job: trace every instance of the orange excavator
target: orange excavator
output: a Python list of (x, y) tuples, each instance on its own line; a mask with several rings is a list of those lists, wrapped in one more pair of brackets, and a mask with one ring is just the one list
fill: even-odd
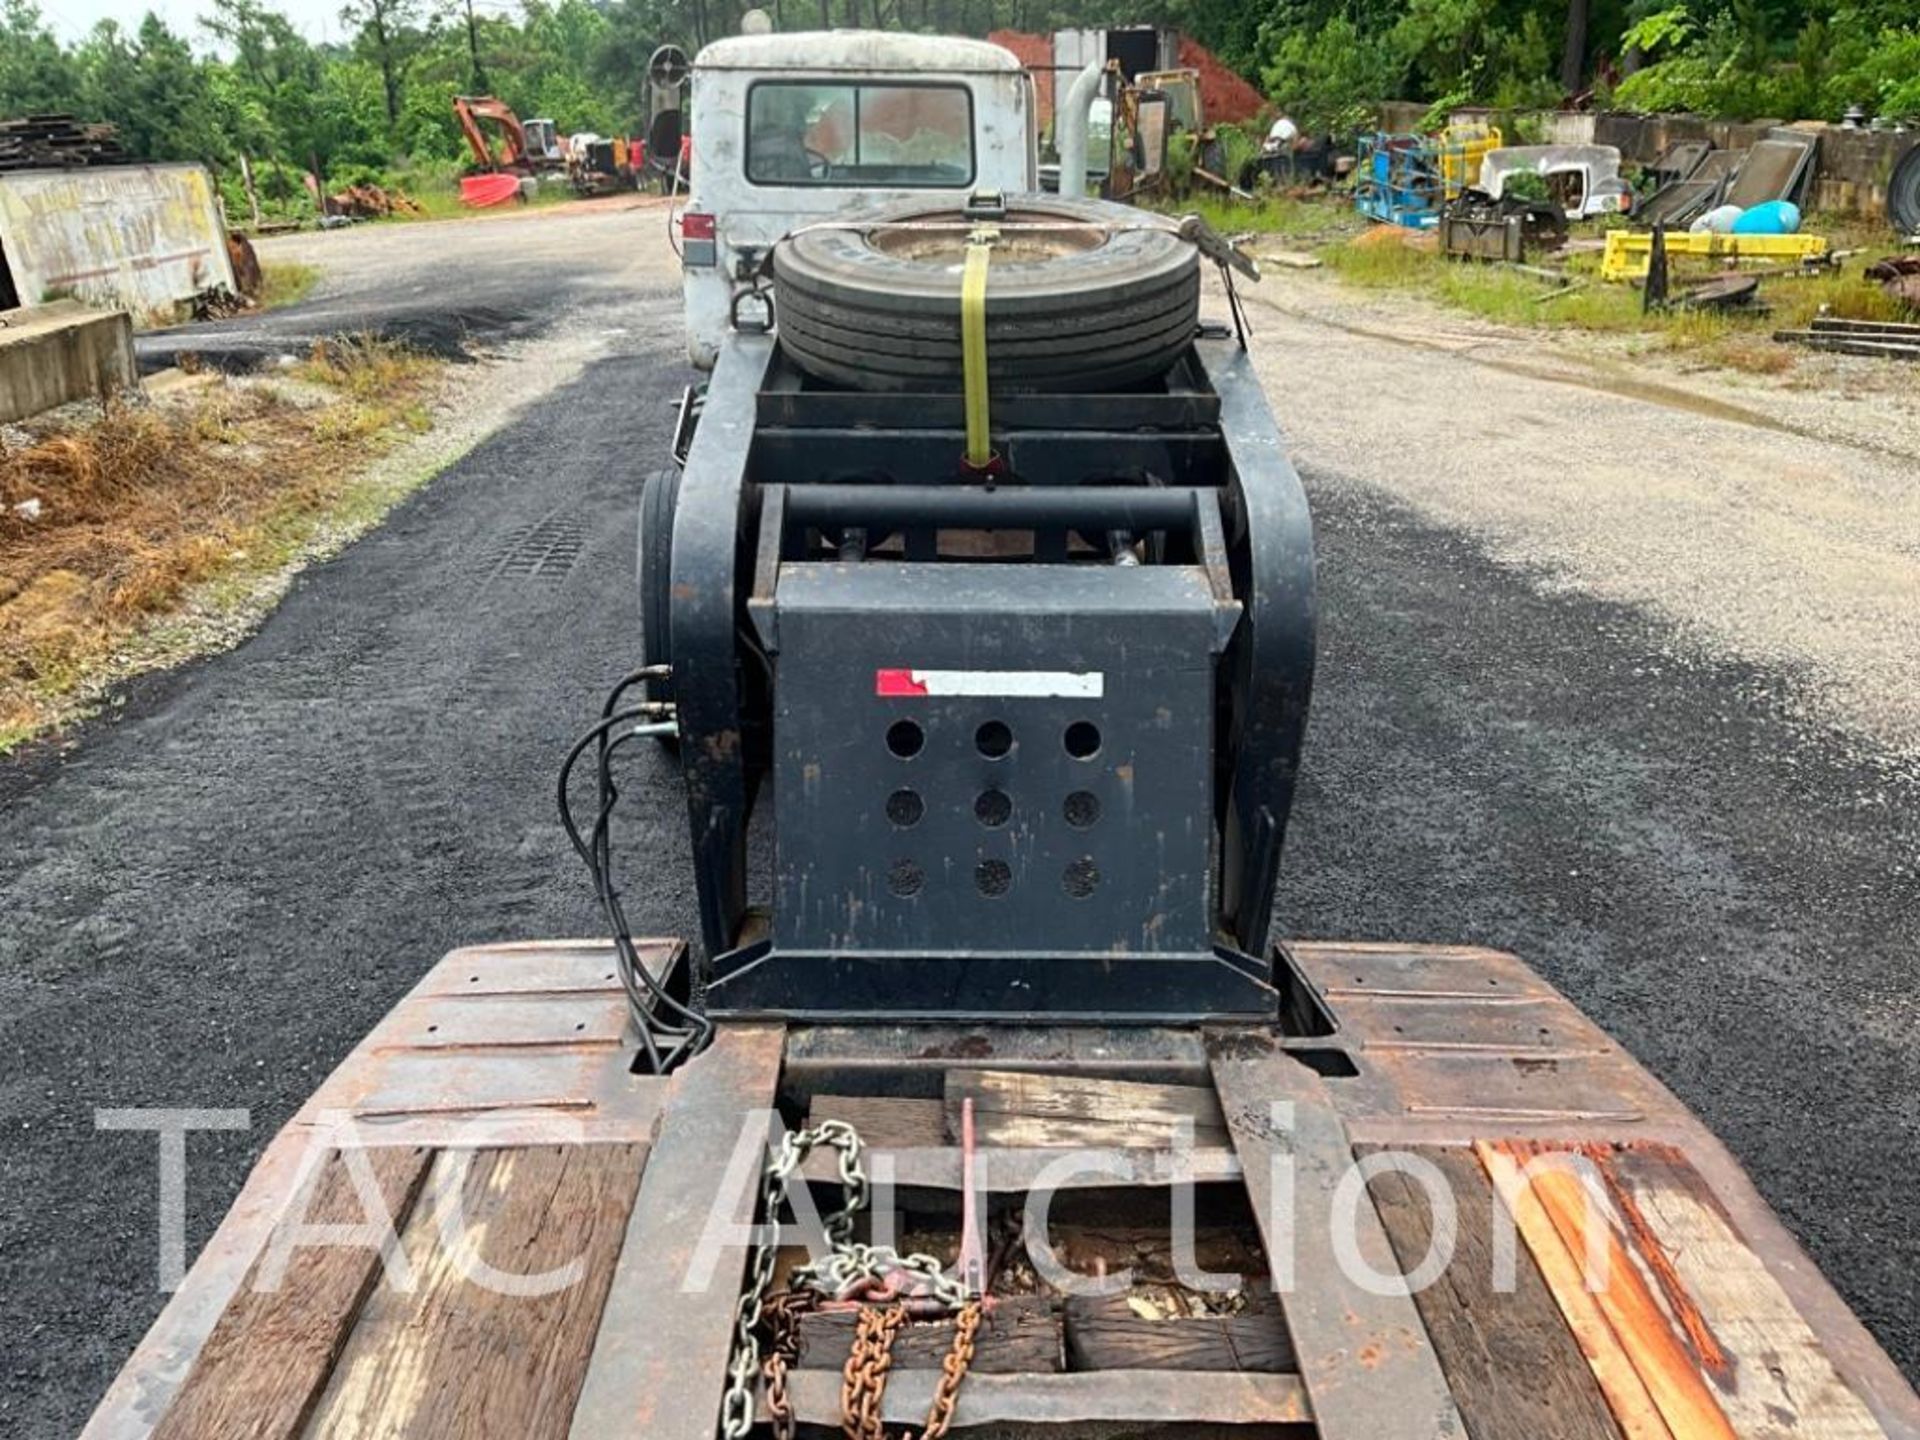
[[(567, 169), (565, 146), (552, 119), (534, 119), (522, 122), (512, 108), (496, 97), (455, 95), (453, 104), (456, 116), (475, 160), (474, 172), (461, 180), (462, 199), (471, 206), (489, 206), (520, 197), (520, 183), (537, 174)], [(498, 151), (481, 124), (485, 122), (499, 131)]]
[[(474, 166), (481, 171), (511, 175), (533, 175), (539, 171), (558, 171), (567, 167), (563, 143), (549, 119), (522, 121), (505, 100), (497, 100), (488, 94), (456, 94), (452, 107), (474, 156)], [(499, 148), (497, 152), (480, 126), (483, 120), (499, 130)]]
[[(487, 172), (530, 174), (546, 166), (547, 156), (539, 152), (542, 147), (530, 147), (527, 129), (510, 106), (495, 97), (455, 95), (453, 102), (455, 113), (479, 170)], [(486, 121), (499, 130), (500, 142), (498, 153), (480, 125)]]

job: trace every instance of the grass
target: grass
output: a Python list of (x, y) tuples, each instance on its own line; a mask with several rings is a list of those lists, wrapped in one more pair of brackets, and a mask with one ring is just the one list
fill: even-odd
[[(191, 595), (218, 609), (285, 567), (324, 523), (347, 520), (376, 499), (363, 482), (368, 460), (429, 423), (427, 408), (439, 378), (437, 364), (383, 343), (356, 340), (320, 348), (285, 381), (218, 383), (172, 404), (112, 407), (94, 420), (53, 424), (0, 455), (0, 754), (72, 714), (79, 693), (145, 631), (168, 620)], [(38, 500), (37, 517), (17, 507)]]
[[(1882, 237), (1876, 250), (1859, 222), (1814, 216), (1807, 228), (1830, 236), (1834, 250), (1864, 248), (1869, 252), (1847, 260), (1842, 268), (1804, 275), (1768, 274), (1761, 281), (1766, 312), (1748, 315), (1675, 309), (1645, 313), (1639, 288), (1599, 279), (1599, 253), (1576, 252), (1558, 266), (1567, 273), (1564, 284), (1505, 266), (1447, 260), (1434, 250), (1394, 242), (1326, 245), (1317, 252), (1337, 277), (1360, 288), (1406, 292), (1500, 324), (1529, 328), (1640, 335), (1664, 349), (1748, 373), (1777, 374), (1792, 368), (1795, 353), (1770, 339), (1773, 330), (1804, 328), (1819, 313), (1862, 319), (1900, 319), (1904, 310), (1861, 272), (1887, 248)], [(1723, 272), (1703, 262), (1676, 259), (1673, 271), (1674, 288)]]
[(1198, 213), (1216, 230), (1225, 235), (1255, 234), (1309, 242), (1321, 242), (1356, 233), (1364, 227), (1364, 222), (1349, 205), (1269, 193), (1260, 195), (1254, 202), (1240, 201), (1216, 192), (1196, 190), (1179, 200), (1156, 203), (1155, 208), (1170, 214)]
[(268, 309), (296, 304), (307, 297), (319, 280), (322, 272), (317, 266), (291, 261), (266, 261), (261, 264), (262, 286), (256, 303), (262, 308)]

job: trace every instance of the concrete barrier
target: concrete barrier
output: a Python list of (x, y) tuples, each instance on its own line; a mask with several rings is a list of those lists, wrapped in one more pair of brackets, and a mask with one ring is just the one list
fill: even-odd
[(71, 299), (0, 312), (0, 423), (10, 423), (74, 401), (105, 397), (137, 385), (130, 315), (124, 311), (94, 310)]
[(199, 164), (182, 163), (29, 170), (0, 173), (0, 264), (9, 270), (17, 303), (32, 305), (64, 297), (142, 314), (168, 315), (174, 305), (213, 287), (236, 288), (218, 201), (209, 173)]

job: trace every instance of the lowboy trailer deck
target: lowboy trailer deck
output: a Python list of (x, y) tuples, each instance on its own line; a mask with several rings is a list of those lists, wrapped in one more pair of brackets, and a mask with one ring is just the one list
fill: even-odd
[[(610, 946), (585, 941), (458, 950), (436, 966), (269, 1146), (227, 1217), (92, 1419), (89, 1437), (502, 1436), (710, 1440), (718, 1423), (747, 1251), (736, 1246), (689, 1286), (710, 1218), (746, 1223), (758, 1185), (731, 1164), (740, 1139), (775, 1106), (795, 1119), (853, 1118), (869, 1136), (868, 1171), (892, 1170), (897, 1201), (916, 1230), (954, 1229), (963, 1151), (942, 1124), (948, 1088), (969, 1088), (1045, 1115), (992, 1111), (979, 1167), (995, 1219), (1075, 1148), (1112, 1146), (1121, 1115), (1143, 1124), (1139, 1094), (1206, 1100), (1188, 1166), (1201, 1215), (1272, 1216), (1275, 1146), (1290, 1146), (1298, 1195), (1294, 1233), (1256, 1238), (1291, 1258), (1277, 1313), (1108, 1322), (1126, 1369), (1085, 1342), (1078, 1301), (1048, 1301), (1037, 1345), (989, 1330), (959, 1391), (953, 1429), (970, 1434), (1281, 1435), (1371, 1440), (1393, 1437), (1920, 1436), (1920, 1406), (1905, 1381), (1703, 1125), (1600, 1030), (1512, 956), (1470, 948), (1300, 943), (1287, 948), (1336, 1024), (1331, 1035), (1291, 1038), (1265, 1027), (883, 1026), (721, 1022), (711, 1047), (668, 1077), (634, 1073), (638, 1055)], [(1334, 1184), (1356, 1157), (1392, 1149), (1428, 1160), (1451, 1182), (1461, 1236), (1444, 1279), (1410, 1297), (1374, 1296), (1352, 1284), (1327, 1241)], [(1625, 1221), (1607, 1232), (1655, 1302), (1650, 1315), (1584, 1293), (1564, 1238), (1522, 1197), (1515, 1283), (1499, 1293), (1486, 1241), (1503, 1158), (1535, 1148), (1591, 1156)], [(1075, 1234), (1167, 1230), (1176, 1171), (1171, 1145), (1142, 1148), (1135, 1133), (1112, 1151), (1124, 1170), (1062, 1175), (1053, 1214), (1070, 1257)], [(1381, 1271), (1416, 1265), (1430, 1243), (1428, 1201), (1395, 1174), (1376, 1179), (1355, 1238)], [(287, 1225), (362, 1224), (372, 1217), (395, 1228), (412, 1267), (412, 1293), (398, 1289), (374, 1247), (293, 1249), (275, 1290), (261, 1284)], [(827, 1330), (800, 1355), (789, 1388), (800, 1425), (840, 1430), (846, 1339)], [(577, 1262), (577, 1280), (547, 1295), (505, 1296), (455, 1263), (437, 1198), (453, 1186), (486, 1264), (530, 1275)], [(883, 1395), (887, 1423), (916, 1426), (926, 1415), (944, 1337), (902, 1356)], [(665, 973), (679, 942), (642, 941), (643, 960)], [(1121, 1097), (1111, 1109), (1087, 1101), (1090, 1078)], [(1269, 1124), (1274, 1099), (1294, 1106), (1290, 1132)], [(1156, 1329), (1191, 1341), (1150, 1348)], [(1011, 1296), (994, 1311), (1032, 1320)]]

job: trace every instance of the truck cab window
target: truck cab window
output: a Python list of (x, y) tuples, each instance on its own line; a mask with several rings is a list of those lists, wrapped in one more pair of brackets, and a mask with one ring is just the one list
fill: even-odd
[(780, 185), (962, 187), (974, 177), (971, 98), (964, 86), (936, 85), (761, 82), (748, 94), (747, 176), (753, 183)]

